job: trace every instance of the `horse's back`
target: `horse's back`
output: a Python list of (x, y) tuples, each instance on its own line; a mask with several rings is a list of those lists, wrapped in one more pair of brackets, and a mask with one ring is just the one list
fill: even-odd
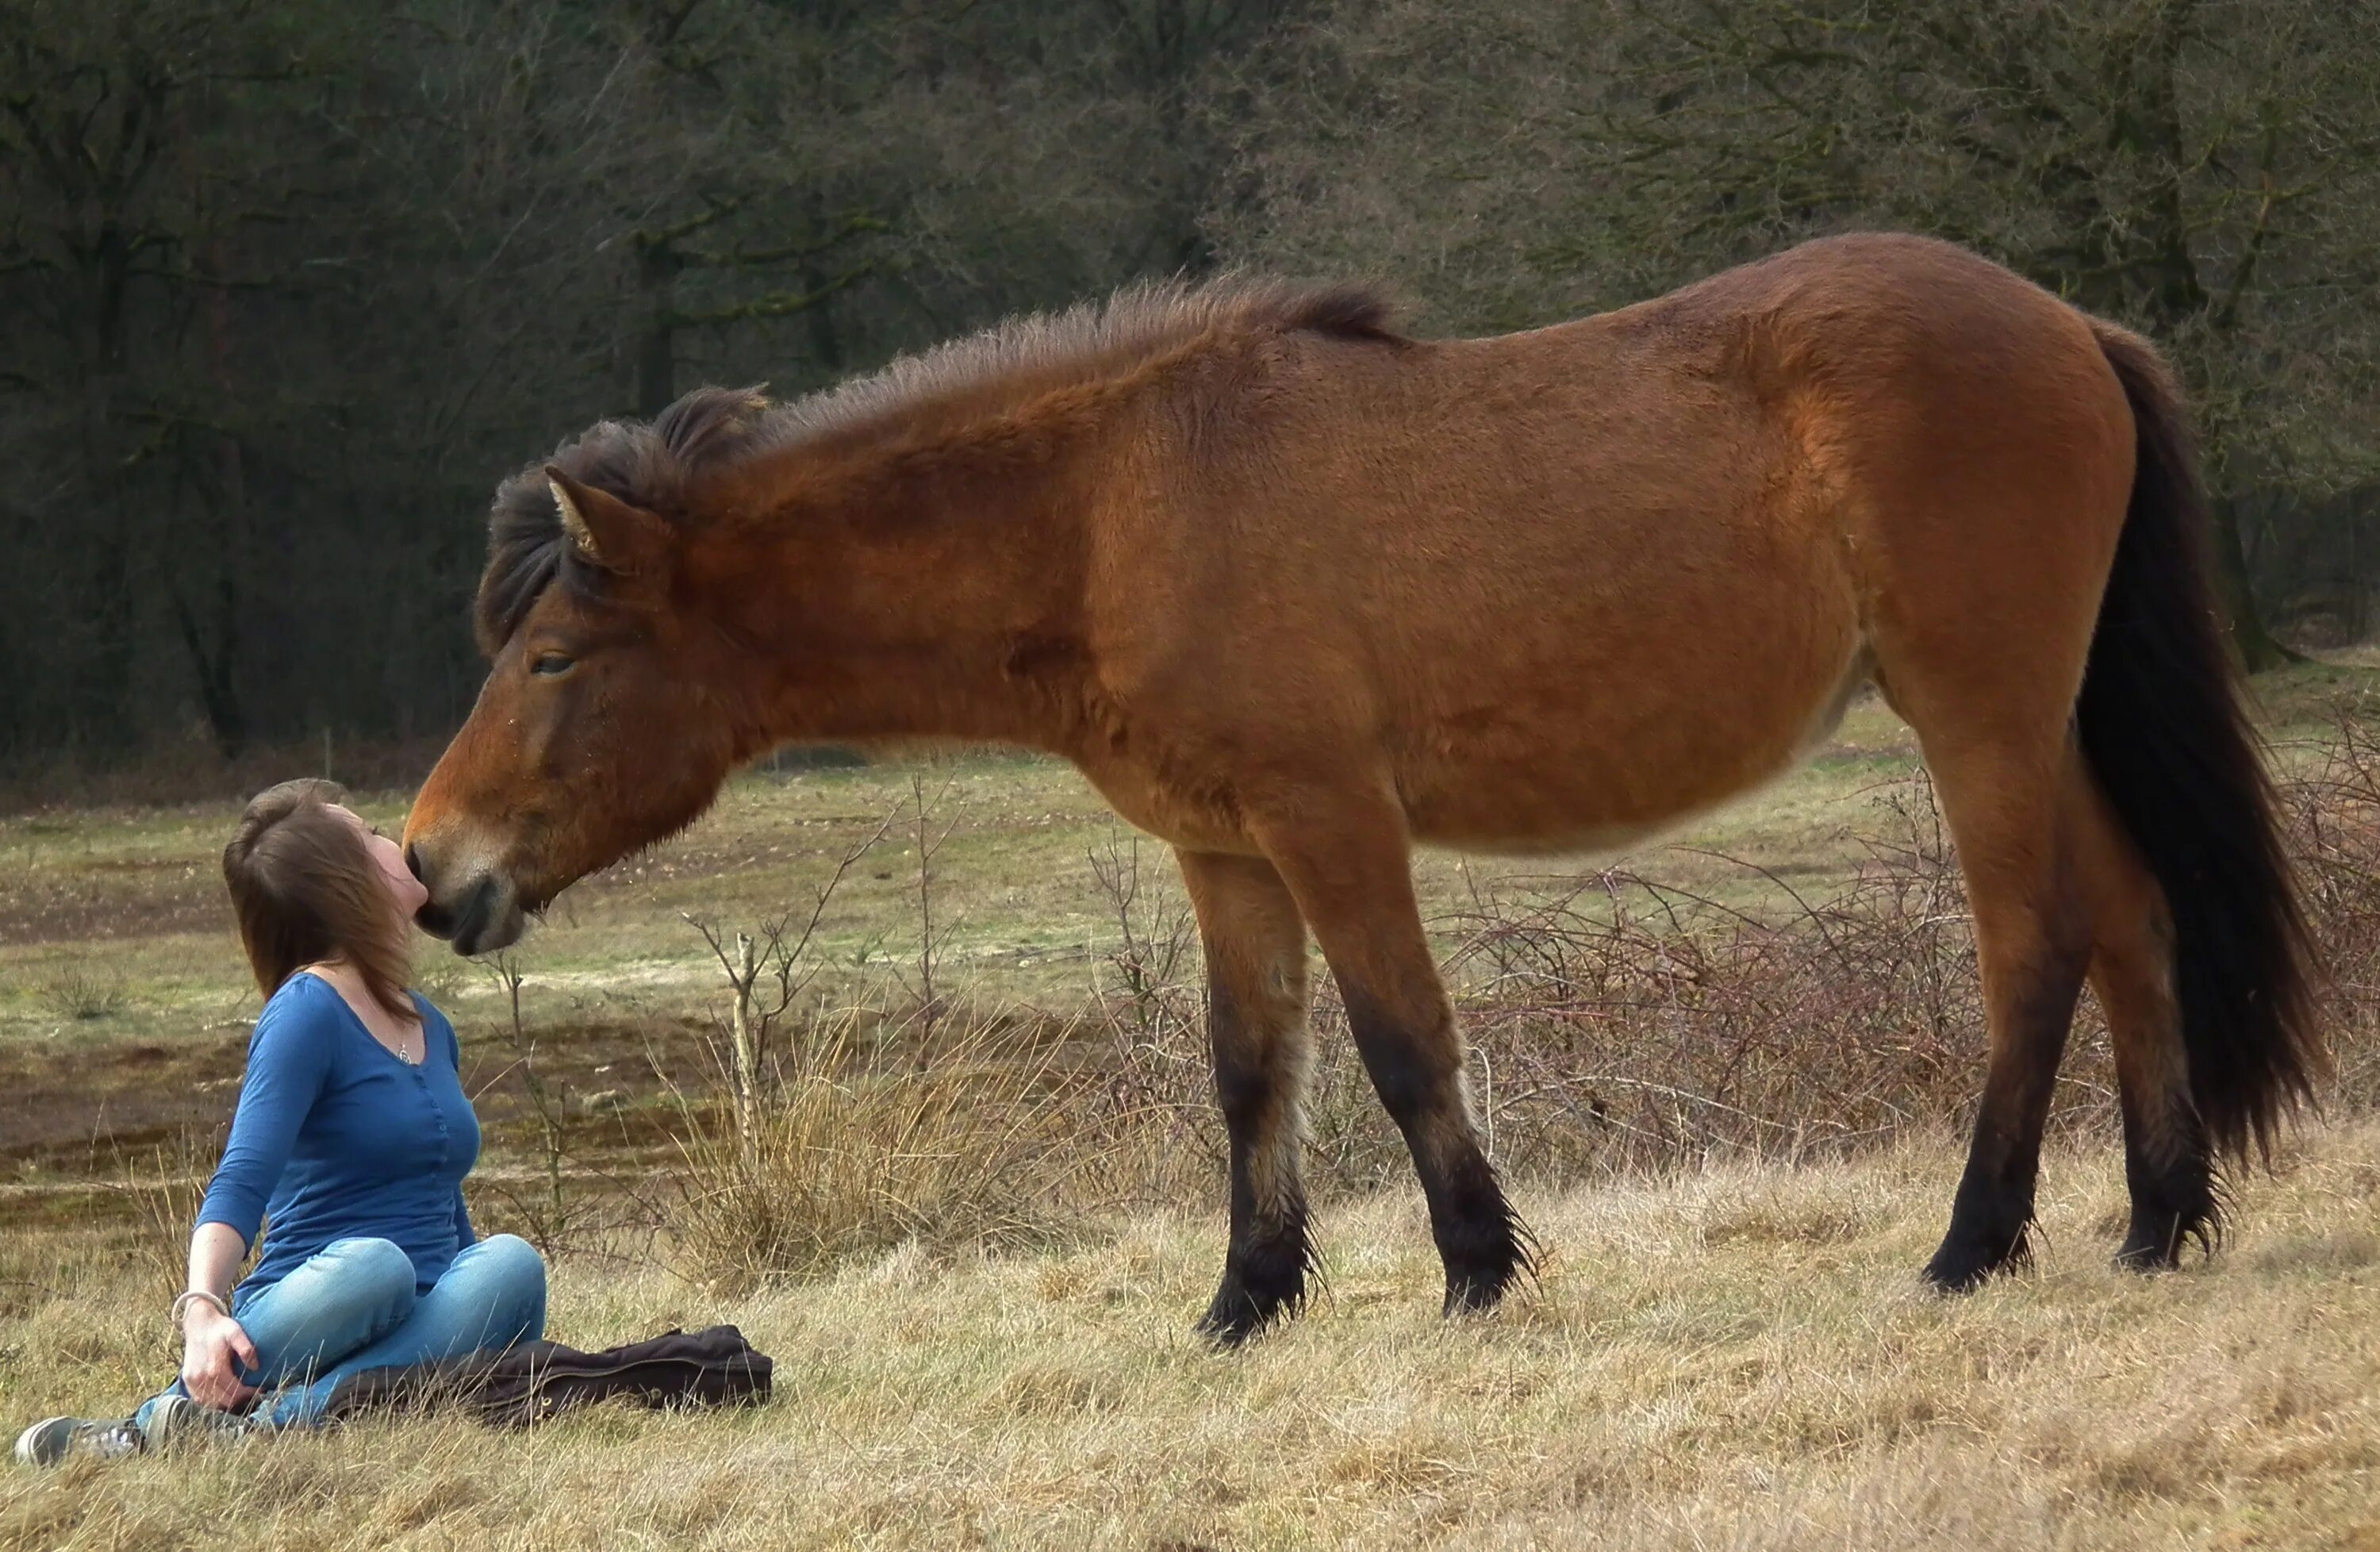
[[(1208, 457), (1176, 550), (1177, 647), (1154, 654), (1196, 669), (1175, 676), (1219, 721), (1301, 767), (1384, 768), (1420, 837), (1484, 848), (1624, 843), (1789, 770), (1879, 657), (1954, 615), (1957, 631), (2020, 630), (2043, 556), (2094, 599), (2130, 474), (2107, 452), (2109, 377), (2083, 318), (1995, 264), (1925, 239), (1862, 236), (1815, 243), (1628, 309), (1516, 334), (1399, 346), (1317, 339), (1281, 360), (1243, 459)], [(1135, 631), (1163, 631), (1168, 612), (1141, 596)]]

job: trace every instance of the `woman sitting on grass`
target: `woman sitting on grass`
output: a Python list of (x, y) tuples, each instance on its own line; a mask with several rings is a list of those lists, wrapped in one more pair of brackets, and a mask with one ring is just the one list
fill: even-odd
[[(536, 1250), (515, 1235), (475, 1239), (459, 1186), (479, 1156), (480, 1131), (458, 1076), (459, 1049), (451, 1024), (426, 1000), (405, 989), (411, 916), (426, 896), (393, 842), (347, 810), (329, 782), (298, 780), (265, 791), (248, 806), (225, 854), (225, 871), (240, 934), (266, 1003), (255, 1025), (230, 1139), (200, 1210), (189, 1250), (188, 1288), (172, 1307), (185, 1339), (179, 1380), (120, 1422), (54, 1417), (27, 1429), (15, 1445), (20, 1461), (49, 1465), (74, 1452), (126, 1455), (195, 1435), (249, 1433), (316, 1423), (335, 1384), (364, 1369), (407, 1365), (540, 1337), (544, 1322), (545, 1268)], [(255, 1267), (232, 1293), (232, 1279), (266, 1216), (272, 1231)]]

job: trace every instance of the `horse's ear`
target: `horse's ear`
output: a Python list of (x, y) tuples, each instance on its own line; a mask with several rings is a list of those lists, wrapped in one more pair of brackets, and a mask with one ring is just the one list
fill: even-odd
[(544, 467), (565, 531), (581, 559), (597, 567), (625, 576), (648, 574), (657, 569), (665, 557), (670, 535), (666, 522), (655, 515), (576, 479), (552, 464)]

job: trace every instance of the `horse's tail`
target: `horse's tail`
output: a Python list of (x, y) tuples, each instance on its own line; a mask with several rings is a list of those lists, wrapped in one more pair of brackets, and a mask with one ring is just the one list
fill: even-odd
[(2211, 578), (2207, 516), (2178, 382), (2155, 348), (2138, 336), (2095, 321), (2099, 345), (2126, 391), (2136, 426), (2137, 461), (2131, 502), (2098, 617), (2076, 714), (2080, 746), (2164, 895), (2170, 919), (2173, 973), (2192, 1099), (2215, 1150), (2244, 1159), (2251, 1143), (2266, 1157), (2280, 1121), (2311, 1093), (2326, 1062), (2313, 1027), (2309, 941), (2277, 824), (2275, 796), (2220, 625)]

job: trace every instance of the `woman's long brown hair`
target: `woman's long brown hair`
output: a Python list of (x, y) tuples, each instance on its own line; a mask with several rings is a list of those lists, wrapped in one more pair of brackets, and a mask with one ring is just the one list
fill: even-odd
[(373, 1000), (399, 1020), (419, 1017), (405, 990), (410, 964), (403, 921), (395, 915), (374, 863), (355, 830), (330, 808), (346, 795), (334, 782), (302, 778), (269, 788), (249, 802), (224, 854), (224, 870), (241, 939), (260, 988), (268, 999), (302, 966), (340, 958), (354, 965)]

